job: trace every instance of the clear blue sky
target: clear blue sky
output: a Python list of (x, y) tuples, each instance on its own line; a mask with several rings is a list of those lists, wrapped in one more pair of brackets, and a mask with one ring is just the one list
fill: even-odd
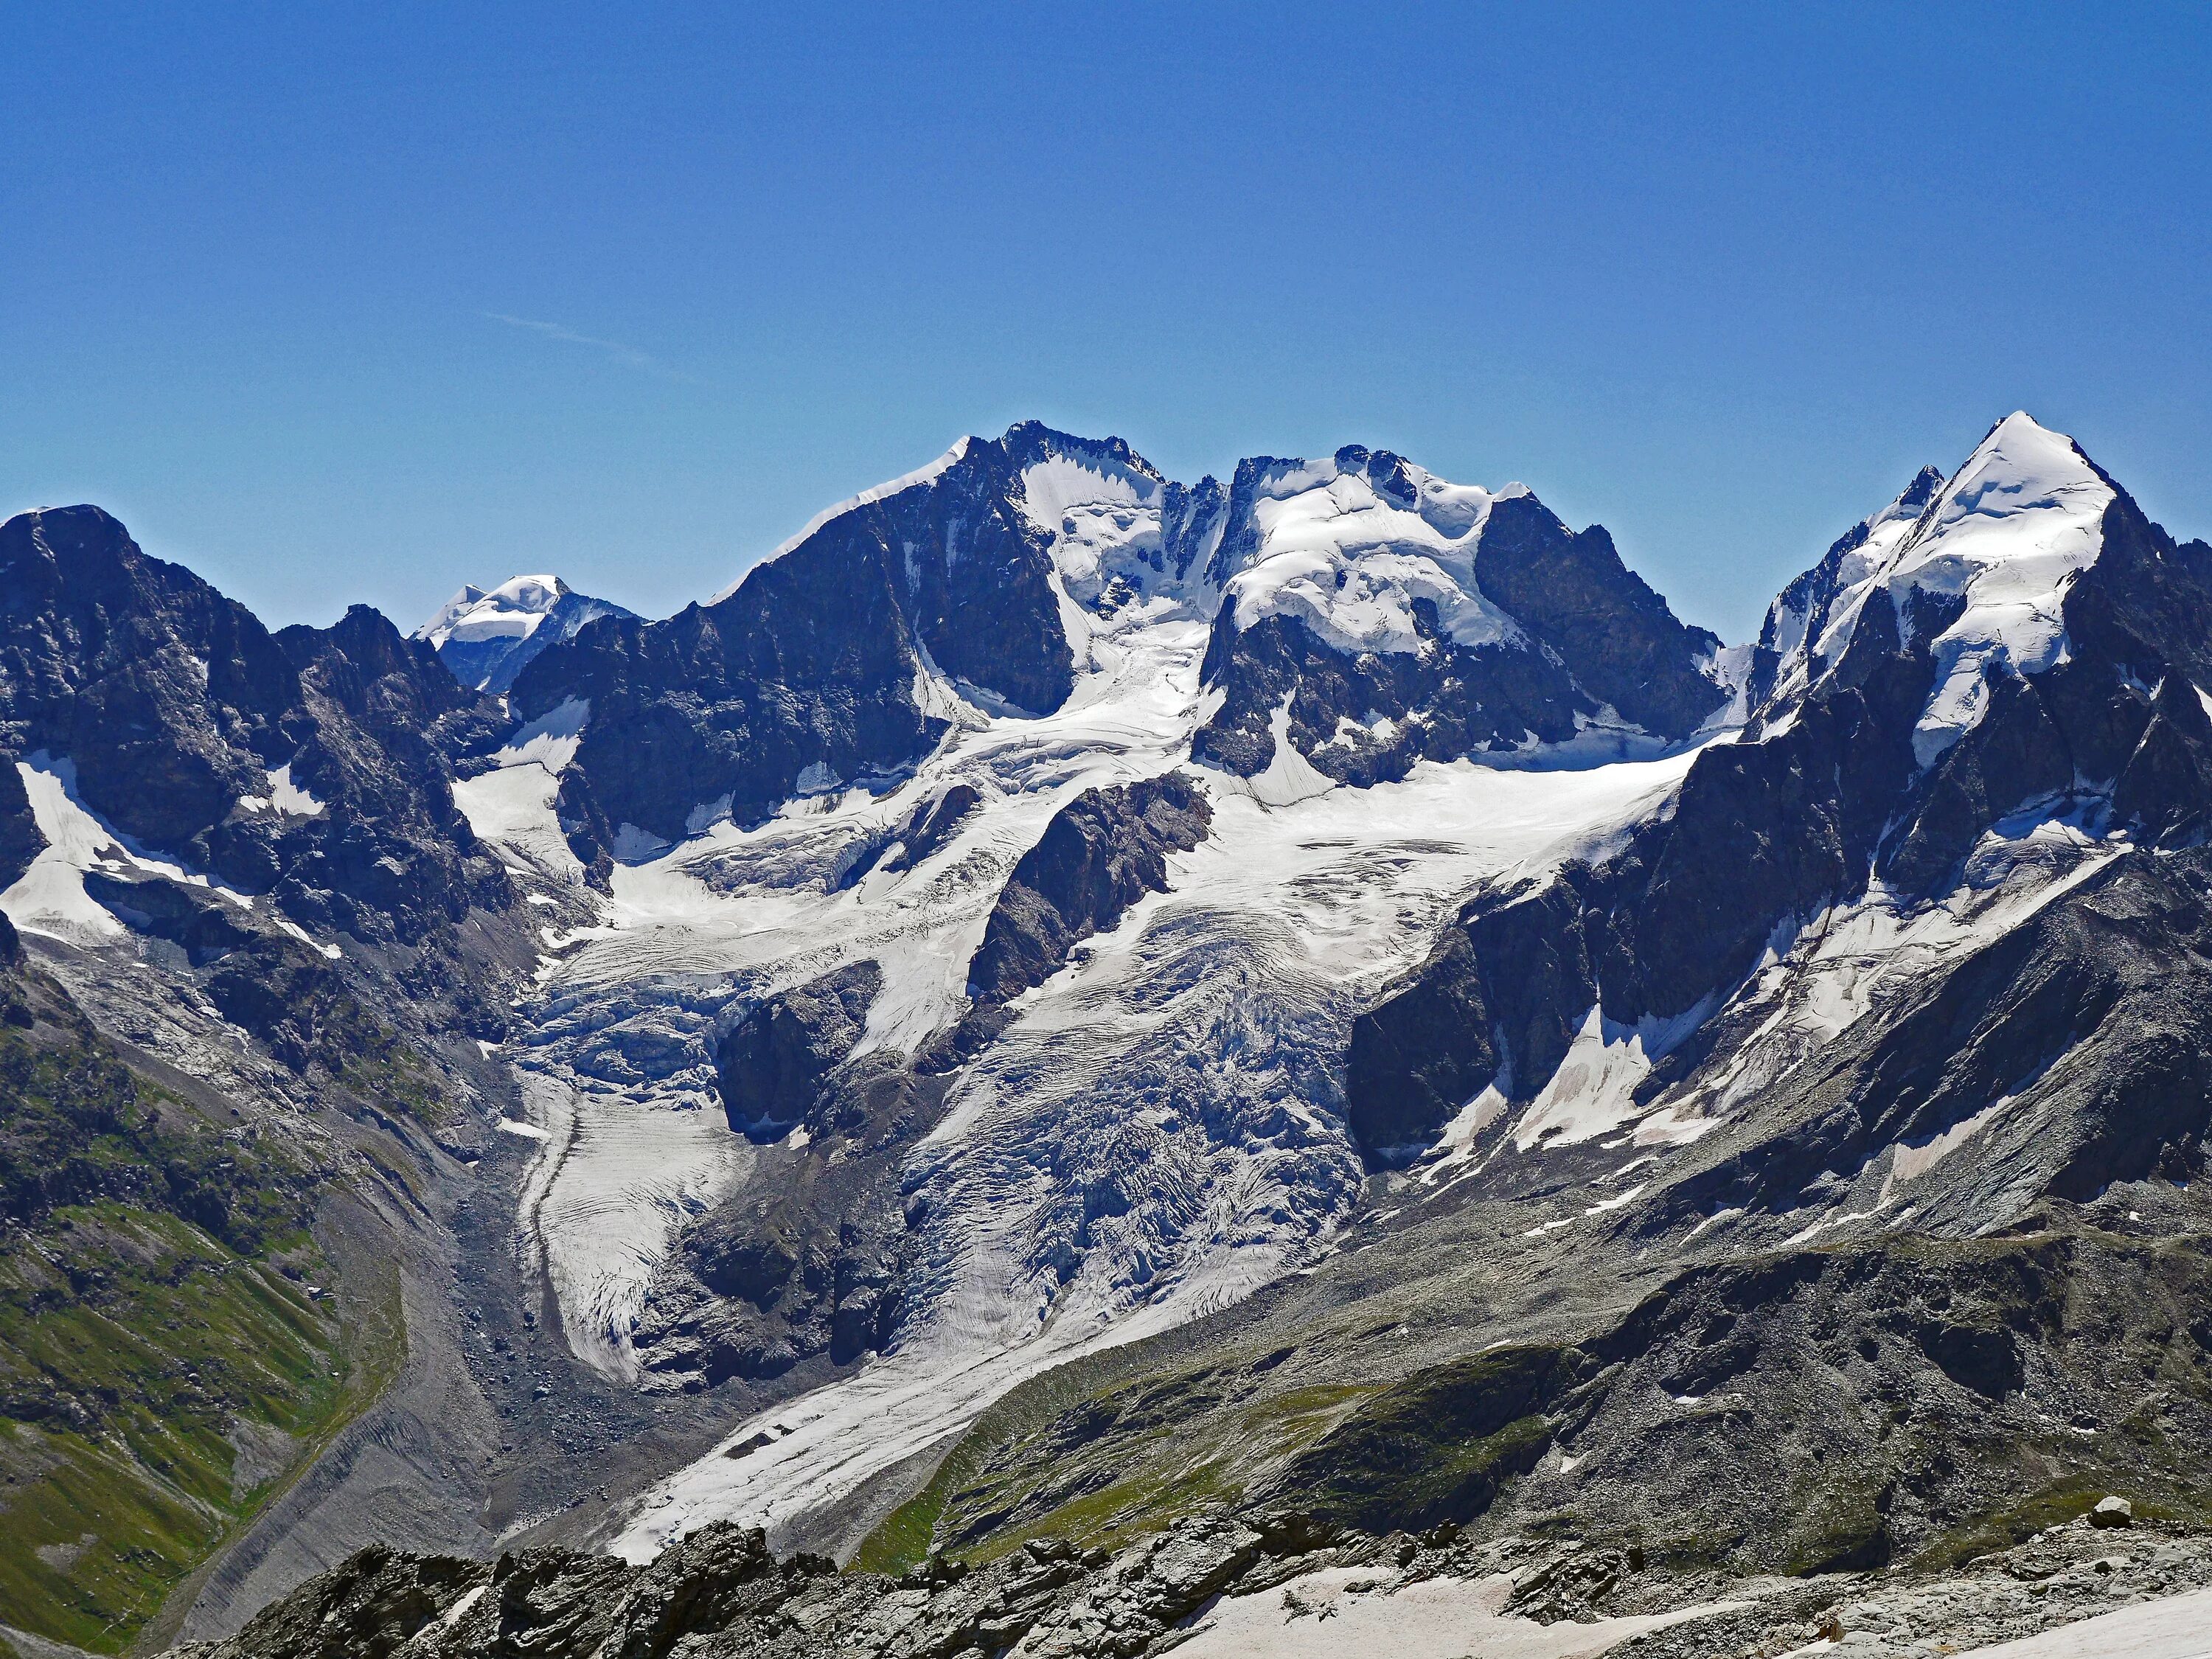
[(327, 620), (363, 599), (410, 626), (456, 586), (540, 568), (655, 615), (711, 592), (828, 502), (1021, 416), (1127, 438), (1176, 477), (1364, 441), (1468, 483), (1523, 479), (1576, 525), (1597, 520), (1686, 617), (1741, 639), (1776, 586), (1927, 460), (1954, 466), (1993, 419), (2018, 405), (2072, 433), (2178, 533), (2212, 532), (2212, 11), (2195, 7), (1052, 6), (731, 7), (75, 5), (0, 0), (0, 508), (93, 499), (276, 623)]

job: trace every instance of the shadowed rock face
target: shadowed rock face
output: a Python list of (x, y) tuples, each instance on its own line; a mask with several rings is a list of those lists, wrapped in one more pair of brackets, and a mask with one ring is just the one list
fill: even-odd
[[(72, 763), (81, 799), (98, 815), (143, 844), (205, 867), (250, 893), (269, 892), (302, 924), (371, 940), (411, 939), (477, 906), (501, 909), (513, 901), (503, 870), (477, 843), (452, 804), (450, 755), (490, 739), (501, 724), (495, 707), (457, 686), (425, 647), (410, 645), (375, 611), (357, 606), (331, 629), (289, 629), (276, 635), (189, 571), (145, 556), (112, 517), (88, 506), (22, 514), (0, 526), (0, 738), (9, 763), (40, 752)], [(22, 865), (41, 843), (15, 776), (0, 784), (0, 854)], [(325, 809), (311, 817), (267, 810), (270, 770), (283, 767)]]
[(1557, 655), (1583, 690), (1656, 735), (1686, 737), (1726, 702), (1725, 693), (1695, 665), (1721, 646), (1717, 635), (1679, 622), (1662, 597), (1623, 564), (1606, 529), (1595, 526), (1577, 535), (1532, 495), (1497, 501), (1484, 533), (1474, 573), (1481, 592)]
[(1193, 740), (1193, 759), (1242, 777), (1259, 774), (1275, 757), (1273, 723), (1287, 701), (1286, 735), (1293, 746), (1325, 775), (1359, 787), (1401, 778), (1423, 759), (1446, 760), (1522, 746), (1532, 734), (1542, 743), (1565, 743), (1600, 707), (1556, 661), (1517, 646), (1467, 647), (1437, 634), (1433, 605), (1415, 601), (1415, 621), (1427, 631), (1429, 648), (1424, 652), (1348, 654), (1321, 641), (1297, 617), (1271, 616), (1241, 631), (1224, 617), (1217, 618), (1200, 677), (1224, 692), (1220, 708)]
[(730, 1030), (715, 1048), (717, 1081), (733, 1130), (764, 1137), (781, 1133), (805, 1116), (832, 1069), (850, 1054), (864, 1030), (867, 1011), (882, 985), (881, 969), (872, 960), (854, 964), (754, 1006)]
[(898, 774), (926, 754), (946, 728), (915, 701), (924, 652), (940, 672), (1030, 714), (1050, 713), (1066, 701), (1074, 678), (1046, 538), (1019, 507), (1020, 471), (1054, 434), (1022, 426), (994, 443), (975, 441), (935, 479), (842, 513), (789, 551), (755, 568), (729, 597), (660, 623), (606, 620), (544, 651), (515, 682), (514, 707), (527, 720), (574, 697), (589, 699), (592, 714), (571, 775), (586, 781), (605, 821), (674, 840), (693, 826), (695, 810), (728, 796), (728, 814), (750, 823), (803, 789)]
[(1096, 933), (1112, 930), (1130, 906), (1148, 892), (1165, 890), (1167, 854), (1191, 849), (1205, 839), (1211, 824), (1211, 806), (1193, 781), (1180, 773), (1110, 789), (1088, 790), (1054, 817), (1038, 843), (1017, 863), (987, 925), (982, 943), (970, 965), (968, 990), (979, 1005), (1002, 1005), (1060, 970), (1075, 944)]

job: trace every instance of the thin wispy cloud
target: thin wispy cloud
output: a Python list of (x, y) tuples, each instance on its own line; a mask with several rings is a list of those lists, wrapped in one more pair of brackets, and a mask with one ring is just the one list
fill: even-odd
[(546, 338), (597, 350), (613, 362), (668, 380), (696, 384), (697, 377), (635, 347), (618, 342), (584, 334), (556, 323), (487, 311), (479, 313), (484, 318), (514, 328), (534, 332)]

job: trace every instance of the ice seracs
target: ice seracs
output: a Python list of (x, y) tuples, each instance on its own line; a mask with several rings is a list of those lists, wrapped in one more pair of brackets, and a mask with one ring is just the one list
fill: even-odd
[[(1414, 652), (1423, 646), (1413, 608), (1424, 600), (1435, 607), (1437, 626), (1458, 643), (1472, 646), (1526, 642), (1516, 623), (1480, 592), (1474, 561), (1495, 496), (1481, 488), (1450, 484), (1397, 458), (1350, 447), (1334, 457), (1315, 461), (1267, 463), (1249, 489), (1250, 532), (1225, 575), (1225, 599), (1239, 629), (1249, 629), (1269, 615), (1291, 615), (1340, 651)], [(1525, 488), (1511, 484), (1500, 495), (1526, 495)]]

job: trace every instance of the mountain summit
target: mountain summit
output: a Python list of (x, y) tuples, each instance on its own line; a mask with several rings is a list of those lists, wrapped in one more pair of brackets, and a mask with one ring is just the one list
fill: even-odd
[(633, 614), (612, 603), (574, 593), (556, 575), (524, 575), (488, 591), (466, 584), (411, 635), (429, 644), (458, 679), (473, 690), (503, 695), (531, 659), (557, 641), (571, 637), (588, 623), (605, 615), (629, 618)]

